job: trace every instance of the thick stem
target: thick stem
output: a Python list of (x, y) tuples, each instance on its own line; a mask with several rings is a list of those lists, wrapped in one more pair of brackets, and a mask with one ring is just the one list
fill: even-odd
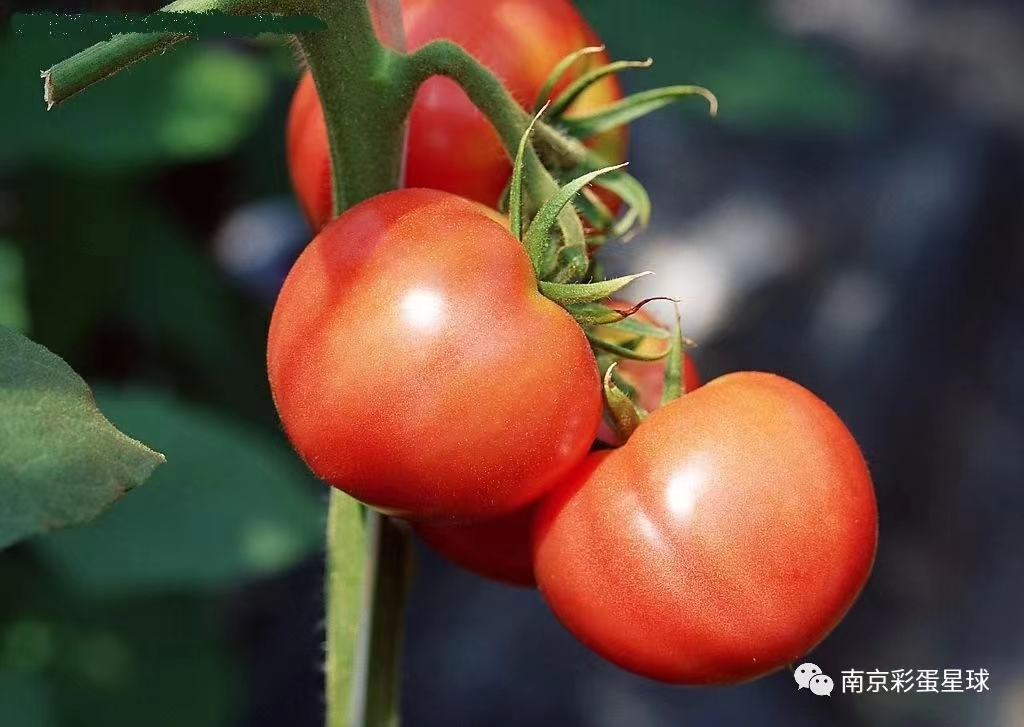
[[(408, 110), (396, 77), (402, 57), (400, 53), (384, 45), (376, 34), (367, 0), (314, 0), (314, 13), (328, 25), (326, 30), (298, 35), (298, 41), (314, 79), (324, 112), (330, 145), (334, 187), (334, 212), (339, 213), (360, 202), (397, 187), (403, 158), (404, 124)], [(288, 0), (291, 5), (304, 6), (310, 4), (303, 0)], [(295, 6), (295, 12), (308, 8)]]

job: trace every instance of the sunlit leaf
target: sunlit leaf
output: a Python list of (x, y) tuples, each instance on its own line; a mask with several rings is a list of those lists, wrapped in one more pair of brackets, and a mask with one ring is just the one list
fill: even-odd
[(163, 456), (121, 433), (100, 413), (85, 382), (59, 357), (10, 329), (0, 326), (0, 548), (32, 535), (89, 521), (147, 478), (156, 466), (164, 461)]

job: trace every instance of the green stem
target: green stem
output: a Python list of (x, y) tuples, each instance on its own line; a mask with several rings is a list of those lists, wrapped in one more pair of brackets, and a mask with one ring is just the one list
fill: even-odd
[(361, 570), (352, 568), (351, 563), (364, 561), (370, 542), (368, 537), (359, 537), (365, 530), (363, 510), (350, 498), (340, 491), (331, 489), (326, 536), (327, 569), (325, 586), (326, 622), (325, 696), (327, 712), (326, 727), (348, 727), (349, 716), (353, 711), (353, 702), (361, 701), (352, 687), (355, 673), (360, 667), (360, 660), (357, 655), (337, 648), (336, 644), (356, 644), (361, 632), (365, 632), (366, 609), (371, 597), (370, 570), (365, 567)]
[[(459, 84), (469, 98), (487, 117), (498, 134), (510, 160), (515, 159), (521, 139), (532, 119), (521, 107), (493, 74), (461, 47), (449, 41), (442, 40), (429, 43), (404, 58), (404, 97), (407, 104), (406, 112), (413, 102), (416, 89), (431, 76), (439, 75), (451, 78)], [(542, 163), (535, 149), (530, 145), (525, 154), (524, 184), (533, 207), (537, 208), (558, 192), (558, 184)], [(567, 245), (584, 247), (585, 243), (581, 222), (571, 207), (566, 207), (558, 217), (559, 227)]]
[[(128, 66), (148, 56), (161, 51), (190, 37), (186, 34), (164, 33), (131, 33), (117, 35), (110, 40), (98, 43), (65, 60), (61, 61), (42, 73), (44, 84), (44, 99), (48, 109), (66, 100), (76, 93), (110, 76)], [(216, 9), (229, 14), (246, 14), (269, 10), (269, 2), (265, 0), (177, 0), (161, 9), (166, 12), (202, 12)]]
[(385, 46), (377, 37), (366, 0), (287, 0), (295, 13), (312, 8), (315, 15), (327, 24), (327, 29), (298, 35), (298, 41), (314, 79), (324, 112), (330, 145), (334, 187), (334, 212), (339, 213), (371, 197), (398, 187), (403, 155), (404, 123), (409, 111), (399, 83), (401, 54)]

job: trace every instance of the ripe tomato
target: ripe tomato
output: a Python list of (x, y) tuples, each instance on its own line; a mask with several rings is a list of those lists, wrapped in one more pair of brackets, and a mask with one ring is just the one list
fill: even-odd
[(277, 408), (290, 442), (318, 476), (368, 504), (391, 514), (419, 517), (480, 518), (505, 515), (540, 497), (584, 457), (598, 428), (603, 403), (596, 362), (581, 327), (562, 308), (541, 295), (524, 248), (501, 223), (496, 213), (465, 199), (432, 190), (403, 190), (374, 197), (334, 220), (306, 248), (287, 277), (276, 304), (269, 331), (267, 372)]
[[(649, 362), (624, 359), (617, 365), (617, 372), (639, 392), (639, 403), (649, 413), (660, 407), (664, 383), (665, 359)], [(685, 355), (683, 365), (683, 378), (686, 392), (691, 392), (701, 385), (699, 370), (690, 355)], [(647, 339), (638, 346), (639, 353), (650, 354), (664, 353), (670, 344), (668, 340)], [(597, 438), (601, 443), (616, 446), (620, 443), (617, 434), (606, 421), (602, 421)], [(639, 310), (633, 317), (643, 322), (661, 327), (665, 327), (644, 310)], [(633, 305), (629, 303), (612, 300), (606, 304), (620, 310), (629, 310)]]
[[(493, 72), (525, 110), (531, 108), (552, 69), (562, 58), (586, 46), (601, 45), (597, 37), (568, 0), (401, 0), (408, 48), (412, 51), (433, 40), (448, 39), (458, 43)], [(496, 207), (511, 174), (511, 164), (496, 133), (454, 80), (436, 76), (420, 87), (410, 115), (406, 173), (406, 186), (445, 190)], [(331, 216), (331, 175), (326, 127), (312, 78), (307, 71), (300, 80), (290, 111), (287, 135), (289, 168), (297, 196), (314, 229), (319, 229)], [(623, 97), (617, 80), (610, 75), (589, 89), (574, 104), (566, 116), (588, 114)], [(587, 143), (611, 164), (625, 160), (626, 133), (624, 126), (593, 138)], [(552, 92), (555, 97), (586, 70), (609, 62), (603, 52), (579, 63)], [(602, 194), (605, 203), (615, 207), (615, 197)]]
[(513, 585), (535, 587), (530, 541), (535, 507), (531, 505), (504, 517), (463, 523), (439, 521), (419, 522), (413, 524), (414, 529), (431, 548), (456, 564), (483, 577)]
[(870, 475), (856, 442), (835, 413), (813, 394), (791, 381), (769, 374), (744, 372), (724, 376), (654, 412), (621, 448), (591, 455), (582, 467), (540, 505), (534, 532), (535, 575), (540, 589), (560, 620), (584, 643), (619, 665), (657, 680), (684, 684), (738, 683), (770, 672), (806, 654), (838, 624), (859, 594), (871, 570), (877, 541), (877, 512)]

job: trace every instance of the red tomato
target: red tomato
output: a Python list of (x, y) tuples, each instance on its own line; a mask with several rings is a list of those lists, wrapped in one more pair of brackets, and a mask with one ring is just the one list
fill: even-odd
[(483, 577), (513, 585), (535, 587), (530, 540), (535, 508), (530, 506), (504, 517), (464, 523), (436, 521), (414, 523), (413, 528), (431, 548), (456, 564)]
[(542, 296), (523, 247), (502, 225), (496, 213), (468, 200), (434, 190), (404, 190), (381, 195), (354, 207), (325, 228), (302, 253), (287, 278), (275, 306), (268, 341), (268, 374), (276, 406), (292, 444), (319, 477), (387, 513), (416, 517), (480, 518), (506, 515), (540, 497), (584, 457), (597, 430), (603, 407), (597, 365), (581, 327), (562, 308)]
[(655, 679), (680, 684), (729, 684), (761, 676), (801, 657), (826, 637), (851, 607), (871, 571), (877, 540), (877, 512), (870, 475), (856, 442), (836, 414), (813, 394), (791, 381), (769, 374), (744, 372), (724, 376), (654, 412), (622, 448), (590, 456), (580, 470), (540, 505), (534, 533), (535, 574), (540, 589), (560, 620), (584, 643), (620, 666)]
[[(639, 404), (649, 413), (660, 407), (664, 383), (665, 360), (650, 362), (625, 359), (618, 364), (616, 371), (639, 392)], [(685, 355), (683, 365), (683, 378), (686, 392), (691, 392), (701, 385), (699, 370), (690, 355)], [(671, 344), (666, 340), (647, 339), (638, 348), (639, 352), (647, 354), (663, 353)], [(620, 443), (618, 436), (606, 421), (602, 421), (597, 437), (599, 441), (605, 444), (616, 446)], [(639, 310), (633, 317), (643, 322), (664, 328), (660, 322), (655, 319), (644, 310)], [(629, 310), (633, 304), (613, 300), (606, 304), (620, 310)]]
[[(402, 8), (408, 47), (412, 51), (433, 40), (449, 39), (462, 46), (498, 76), (523, 109), (531, 109), (550, 72), (561, 59), (584, 46), (601, 45), (597, 37), (568, 0), (402, 0)], [(455, 82), (445, 77), (431, 78), (420, 88), (410, 115), (406, 176), (406, 186), (441, 189), (496, 207), (511, 174), (511, 164), (495, 131)], [(292, 104), (287, 131), (289, 168), (298, 198), (314, 229), (319, 229), (331, 216), (331, 175), (326, 128), (313, 81), (308, 71), (301, 79)], [(572, 106), (568, 116), (587, 114), (623, 98), (616, 78), (609, 76), (588, 90)], [(611, 164), (625, 160), (626, 129), (620, 128), (595, 137), (587, 143)], [(579, 63), (554, 90), (554, 97), (584, 71), (610, 61), (604, 52)], [(601, 195), (606, 203), (616, 207), (614, 196)]]

